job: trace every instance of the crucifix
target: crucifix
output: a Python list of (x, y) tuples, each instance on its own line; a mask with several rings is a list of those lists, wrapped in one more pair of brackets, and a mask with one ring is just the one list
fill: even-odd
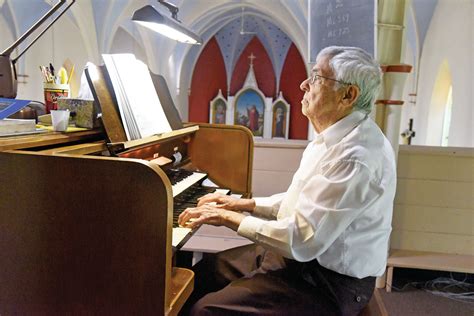
[(415, 138), (415, 132), (413, 129), (413, 119), (409, 119), (409, 128), (401, 133), (401, 136), (406, 140), (408, 145), (412, 144), (411, 143), (411, 140), (414, 136)]
[(257, 58), (256, 57), (252, 52), (251, 54), (248, 58), (250, 59), (250, 65), (253, 66), (253, 60)]

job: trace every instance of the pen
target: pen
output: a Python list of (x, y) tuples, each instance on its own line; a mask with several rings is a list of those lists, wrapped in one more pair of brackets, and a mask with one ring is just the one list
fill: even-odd
[(43, 68), (45, 67), (40, 65), (39, 67), (42, 73), (44, 82), (47, 82), (48, 80), (48, 76), (45, 69)]
[(49, 67), (51, 75), (54, 77), (55, 73), (54, 75), (54, 68), (52, 64), (53, 63), (49, 63)]
[(51, 83), (53, 80), (53, 78), (48, 67), (44, 66), (39, 66), (44, 78), (44, 82)]

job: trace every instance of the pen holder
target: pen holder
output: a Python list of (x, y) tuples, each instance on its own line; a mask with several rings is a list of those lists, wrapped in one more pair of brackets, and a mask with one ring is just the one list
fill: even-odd
[(47, 115), (52, 110), (57, 110), (58, 108), (57, 101), (58, 97), (68, 97), (70, 88), (68, 84), (60, 84), (48, 83), (44, 83), (44, 91), (46, 111)]

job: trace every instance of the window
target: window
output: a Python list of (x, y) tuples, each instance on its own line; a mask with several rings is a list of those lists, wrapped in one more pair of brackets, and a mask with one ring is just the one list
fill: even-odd
[(452, 104), (452, 86), (450, 86), (449, 89), (447, 98), (444, 112), (443, 127), (442, 133), (441, 146), (448, 146), (449, 134), (451, 120)]
[(432, 93), (428, 118), (428, 124), (426, 144), (432, 146), (447, 146), (448, 143), (449, 129), (451, 119), (452, 99), (452, 81), (451, 72), (447, 60), (444, 60), (441, 64), (436, 78)]

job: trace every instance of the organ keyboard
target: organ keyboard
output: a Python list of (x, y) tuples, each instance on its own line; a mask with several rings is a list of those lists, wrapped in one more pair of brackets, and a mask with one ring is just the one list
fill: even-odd
[(197, 206), (198, 198), (210, 193), (230, 194), (231, 190), (219, 188), (202, 186), (201, 181), (207, 177), (207, 174), (200, 172), (195, 172), (179, 168), (177, 169), (173, 168), (165, 171), (172, 185), (173, 193), (173, 223), (172, 246), (178, 248), (184, 245), (191, 235), (193, 231), (189, 228), (179, 227), (178, 222), (179, 215), (187, 208), (192, 208)]

